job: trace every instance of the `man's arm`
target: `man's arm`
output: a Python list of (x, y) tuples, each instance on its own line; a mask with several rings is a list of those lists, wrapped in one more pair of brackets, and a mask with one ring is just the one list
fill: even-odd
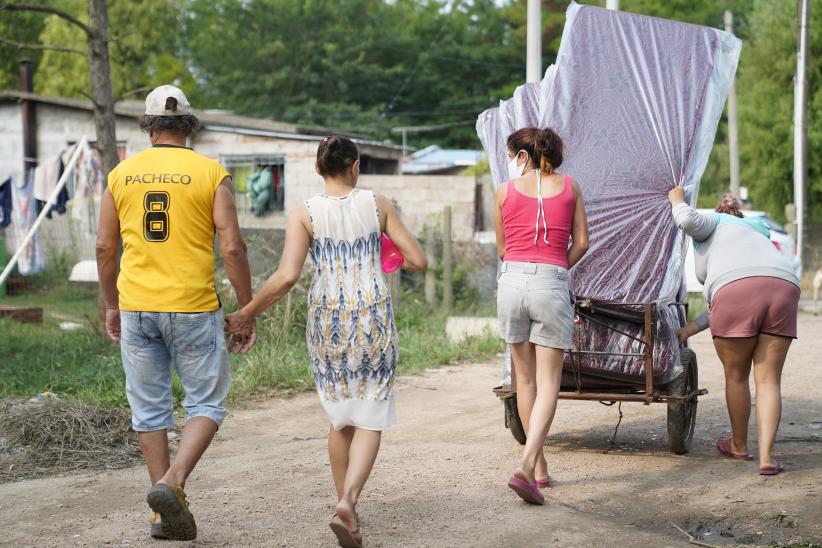
[(120, 234), (120, 225), (113, 197), (107, 188), (102, 197), (101, 208), (96, 245), (96, 255), (100, 288), (106, 311), (106, 331), (109, 337), (116, 342), (120, 342), (120, 324), (117, 283), (117, 264), (116, 257)]
[[(294, 286), (299, 278), (308, 253), (311, 241), (311, 224), (307, 209), (303, 206), (297, 206), (288, 216), (284, 246), (278, 269), (266, 281), (249, 304), (226, 317), (226, 331), (230, 333), (241, 333), (248, 330), (258, 316), (276, 302)], [(245, 352), (246, 345), (241, 343), (239, 347), (239, 352)]]
[(236, 295), (240, 307), (244, 306), (251, 301), (252, 296), (250, 270), (247, 255), (247, 248), (240, 232), (233, 192), (231, 177), (225, 177), (215, 192), (213, 219), (219, 240), (220, 249), (227, 275)]
[[(247, 247), (241, 235), (237, 215), (231, 178), (227, 176), (222, 181), (215, 192), (213, 219), (219, 240), (220, 249), (225, 269), (238, 301), (240, 309), (252, 300), (250, 269), (247, 257)], [(251, 349), (256, 341), (256, 321), (251, 321), (241, 330), (233, 331), (227, 349), (240, 353), (244, 353)]]

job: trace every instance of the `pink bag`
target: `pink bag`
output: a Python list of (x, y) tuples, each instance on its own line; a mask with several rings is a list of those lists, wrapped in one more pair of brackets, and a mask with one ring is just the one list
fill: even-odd
[(392, 273), (400, 269), (404, 261), (404, 258), (400, 251), (390, 238), (385, 234), (383, 232), (381, 239), (381, 258), (382, 268), (385, 273)]

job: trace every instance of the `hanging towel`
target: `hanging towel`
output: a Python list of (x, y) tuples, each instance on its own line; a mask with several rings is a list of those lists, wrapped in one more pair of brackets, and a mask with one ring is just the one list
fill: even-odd
[(264, 168), (260, 171), (256, 172), (249, 177), (248, 182), (248, 192), (251, 203), (252, 212), (257, 216), (263, 216), (269, 209), (272, 193), (272, 177), (270, 168)]
[(0, 229), (6, 228), (10, 224), (13, 204), (12, 199), (12, 178), (8, 177), (4, 181), (0, 181)]
[[(12, 183), (13, 213), (12, 235), (15, 247), (23, 240), (37, 218), (36, 200), (33, 195), (34, 183), (34, 170), (29, 170), (27, 178)], [(17, 268), (21, 275), (31, 275), (41, 271), (45, 268), (45, 258), (42, 248), (39, 232), (37, 232), (19, 257)]]

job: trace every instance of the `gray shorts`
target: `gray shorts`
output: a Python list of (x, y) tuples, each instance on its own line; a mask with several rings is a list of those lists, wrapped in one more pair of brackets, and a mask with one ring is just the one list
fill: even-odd
[(132, 412), (132, 427), (137, 432), (149, 432), (168, 428), (174, 425), (172, 387), (172, 365), (175, 366), (184, 391), (183, 405), (188, 417), (201, 416), (212, 419), (219, 427), (226, 415), (225, 403), (229, 392), (230, 374), (221, 310), (212, 312), (196, 313), (182, 313), (121, 311), (121, 354), (126, 376), (126, 393)]
[(537, 345), (561, 349), (569, 349), (573, 347), (572, 341), (574, 314), (574, 299), (569, 289), (567, 269), (556, 265), (519, 262), (506, 262), (501, 265), (498, 281), (497, 308), (502, 337), (509, 344), (517, 343), (527, 340)]

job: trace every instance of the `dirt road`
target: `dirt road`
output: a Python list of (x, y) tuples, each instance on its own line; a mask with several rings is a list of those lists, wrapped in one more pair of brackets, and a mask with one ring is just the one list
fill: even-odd
[[(759, 477), (754, 464), (718, 458), (712, 443), (727, 428), (720, 367), (707, 334), (692, 340), (700, 362), (701, 385), (711, 392), (700, 401), (694, 447), (688, 456), (671, 455), (666, 448), (665, 407), (625, 403), (615, 449), (608, 446), (617, 420), (617, 409), (592, 402), (562, 402), (547, 443), (550, 472), (556, 483), (544, 507), (525, 506), (503, 484), (518, 458), (519, 447), (502, 425), (502, 407), (490, 390), (500, 376), (498, 363), (446, 367), (421, 377), (401, 377), (398, 384), (399, 427), (386, 434), (382, 452), (361, 504), (362, 525), (368, 546), (512, 546), (561, 545), (686, 546), (688, 539), (673, 524), (716, 546), (822, 541), (822, 317), (803, 316), (800, 321), (800, 341), (792, 348), (783, 385), (785, 408), (777, 448), (789, 471), (774, 478)], [(199, 527), (198, 545), (233, 546), (334, 546), (327, 524), (333, 505), (333, 487), (324, 450), (327, 422), (313, 393), (286, 400), (267, 401), (261, 408), (235, 410), (187, 486)], [(13, 546), (44, 545), (149, 545), (144, 470), (137, 467), (105, 475), (85, 474), (0, 485), (0, 544)]]

